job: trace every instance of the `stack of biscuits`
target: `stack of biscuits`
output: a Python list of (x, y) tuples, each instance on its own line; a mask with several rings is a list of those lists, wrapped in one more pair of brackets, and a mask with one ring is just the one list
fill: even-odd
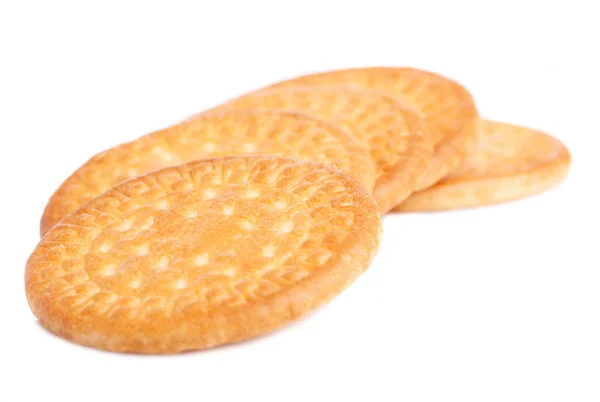
[(329, 71), (297, 77), (254, 90), (164, 128), (95, 155), (63, 182), (51, 197), (41, 219), (41, 240), (28, 260), (25, 273), (26, 293), (30, 308), (46, 329), (74, 343), (116, 352), (162, 354), (203, 349), (247, 340), (284, 326), (327, 303), (349, 286), (368, 268), (379, 248), (382, 234), (381, 215), (401, 211), (440, 211), (501, 203), (543, 192), (563, 181), (570, 167), (570, 153), (559, 140), (537, 130), (480, 118), (472, 95), (457, 82), (440, 74), (413, 68), (370, 67)]

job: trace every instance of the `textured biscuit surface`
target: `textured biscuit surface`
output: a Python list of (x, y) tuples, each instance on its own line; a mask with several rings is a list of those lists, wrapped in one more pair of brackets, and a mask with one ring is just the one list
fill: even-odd
[(164, 169), (118, 185), (65, 218), (43, 237), (27, 262), (25, 278), (27, 299), (33, 312), (45, 328), (76, 343), (113, 351), (149, 353), (171, 353), (240, 341), (271, 331), (311, 311), (331, 299), (354, 281), (367, 267), (377, 251), (381, 235), (381, 222), (375, 201), (356, 179), (330, 166), (287, 158), (248, 156), (209, 159)]
[(413, 195), (396, 210), (413, 211), (424, 211), (454, 209), (489, 205), (519, 199), (542, 192), (560, 183), (566, 176), (570, 167), (570, 153), (560, 141), (537, 130), (488, 120), (479, 120), (477, 128), (478, 138), (477, 145), (463, 166), (433, 187)]
[(421, 180), (417, 189), (421, 190), (432, 185), (460, 166), (475, 143), (475, 133), (474, 126), (478, 113), (474, 100), (468, 91), (456, 81), (432, 72), (408, 67), (369, 67), (337, 70), (304, 75), (270, 85), (266, 88), (282, 87), (301, 84), (321, 87), (328, 86), (352, 88), (365, 88), (389, 94), (399, 101), (414, 105), (421, 112), (434, 139), (436, 145), (434, 158)]
[(216, 110), (231, 108), (245, 108), (267, 110), (293, 110), (312, 114), (318, 117), (330, 120), (345, 127), (370, 148), (377, 174), (377, 178), (373, 194), (383, 214), (406, 199), (414, 189), (433, 156), (433, 141), (417, 112), (396, 102), (394, 98), (381, 93), (362, 89), (352, 89), (320, 88), (300, 85), (291, 87), (268, 89), (247, 94), (218, 106)]
[(233, 155), (260, 154), (295, 157), (299, 159), (332, 164), (358, 178), (368, 191), (372, 191), (375, 181), (375, 172), (368, 148), (362, 145), (348, 132), (332, 123), (309, 116), (297, 113), (258, 111), (227, 111), (206, 114), (142, 137), (129, 143), (123, 144), (94, 156), (63, 182), (48, 202), (42, 218), (40, 231), (42, 235), (66, 215), (118, 183), (155, 170), (209, 157)]

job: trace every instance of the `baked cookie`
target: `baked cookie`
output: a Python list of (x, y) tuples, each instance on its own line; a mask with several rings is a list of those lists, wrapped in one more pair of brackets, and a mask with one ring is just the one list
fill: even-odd
[(174, 353), (242, 341), (272, 331), (312, 311), (337, 295), (365, 271), (378, 249), (381, 236), (381, 220), (374, 199), (355, 178), (328, 165), (277, 157), (248, 156), (214, 158), (160, 170), (120, 184), (66, 217), (44, 236), (28, 260), (25, 274), (26, 296), (32, 311), (46, 329), (76, 343), (110, 351), (145, 353)]
[(559, 184), (566, 176), (569, 170), (571, 157), (566, 147), (558, 140), (537, 130), (488, 120), (478, 120), (478, 142), (476, 148), (469, 156), (463, 167), (440, 182), (433, 187), (413, 195), (395, 210), (402, 211), (425, 211), (446, 210), (491, 205), (524, 198), (547, 190)]
[(41, 235), (45, 233), (62, 218), (118, 183), (161, 168), (172, 166), (203, 158), (228, 155), (265, 154), (294, 157), (299, 159), (332, 164), (356, 177), (368, 191), (372, 191), (375, 181), (375, 172), (368, 148), (362, 145), (348, 132), (332, 123), (299, 113), (268, 111), (225, 111), (205, 114), (118, 146), (94, 156), (63, 182), (49, 200), (41, 220)]
[(414, 105), (421, 113), (434, 140), (435, 146), (435, 155), (416, 190), (421, 190), (432, 185), (461, 165), (474, 145), (475, 141), (475, 123), (478, 113), (475, 103), (470, 93), (456, 81), (432, 72), (408, 67), (366, 67), (335, 70), (305, 75), (272, 84), (265, 88), (275, 88), (299, 85), (308, 85), (320, 87), (339, 87), (377, 90), (387, 94), (406, 105)]

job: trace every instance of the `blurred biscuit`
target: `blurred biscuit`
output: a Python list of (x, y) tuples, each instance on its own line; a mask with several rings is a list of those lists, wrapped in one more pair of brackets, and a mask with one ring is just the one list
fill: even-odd
[(559, 184), (566, 176), (570, 168), (571, 156), (566, 147), (558, 140), (537, 130), (494, 121), (480, 120), (477, 128), (478, 144), (461, 168), (434, 186), (421, 192), (416, 193), (395, 210), (402, 211), (423, 211), (446, 210), (489, 205), (520, 199), (543, 192)]

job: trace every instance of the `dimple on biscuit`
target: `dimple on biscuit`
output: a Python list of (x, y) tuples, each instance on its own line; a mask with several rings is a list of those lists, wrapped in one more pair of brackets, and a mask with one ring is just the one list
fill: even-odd
[(571, 158), (569, 151), (559, 140), (535, 129), (482, 119), (478, 121), (477, 131), (478, 135), (478, 144), (461, 168), (431, 188), (414, 194), (395, 210), (400, 211), (426, 211), (447, 210), (491, 205), (520, 199), (543, 192), (557, 185), (564, 180), (569, 171)]
[(118, 185), (63, 219), (44, 236), (28, 260), (25, 273), (26, 295), (32, 311), (46, 329), (75, 343), (111, 351), (139, 353), (175, 353), (242, 341), (272, 331), (318, 308), (349, 286), (368, 266), (378, 249), (381, 237), (381, 220), (374, 199), (355, 178), (328, 165), (281, 157), (248, 156), (214, 158), (163, 169)]
[(334, 70), (303, 75), (271, 84), (259, 90), (299, 85), (308, 85), (318, 87), (354, 88), (376, 90), (394, 97), (397, 101), (415, 106), (421, 113), (434, 140), (435, 146), (435, 155), (422, 177), (416, 190), (421, 190), (431, 186), (457, 168), (463, 163), (475, 143), (475, 128), (478, 112), (472, 95), (457, 81), (433, 72), (409, 67), (365, 67)]
[(152, 133), (100, 153), (89, 160), (61, 184), (49, 200), (42, 217), (40, 230), (42, 236), (62, 218), (118, 183), (158, 169), (208, 157), (232, 155), (263, 154), (294, 157), (305, 160), (332, 164), (356, 177), (368, 191), (372, 191), (375, 181), (375, 170), (368, 148), (359, 143), (349, 132), (331, 122), (300, 113), (276, 111), (229, 110), (208, 113)]
[(211, 110), (243, 109), (276, 110), (288, 110), (306, 113), (329, 120), (346, 128), (364, 144), (369, 147), (375, 166), (377, 178), (373, 192), (381, 213), (385, 213), (408, 197), (415, 188), (433, 156), (433, 143), (424, 123), (416, 111), (397, 102), (391, 97), (378, 92), (361, 89), (352, 89), (322, 88), (300, 85), (291, 87), (268, 89), (249, 93), (224, 103)]

